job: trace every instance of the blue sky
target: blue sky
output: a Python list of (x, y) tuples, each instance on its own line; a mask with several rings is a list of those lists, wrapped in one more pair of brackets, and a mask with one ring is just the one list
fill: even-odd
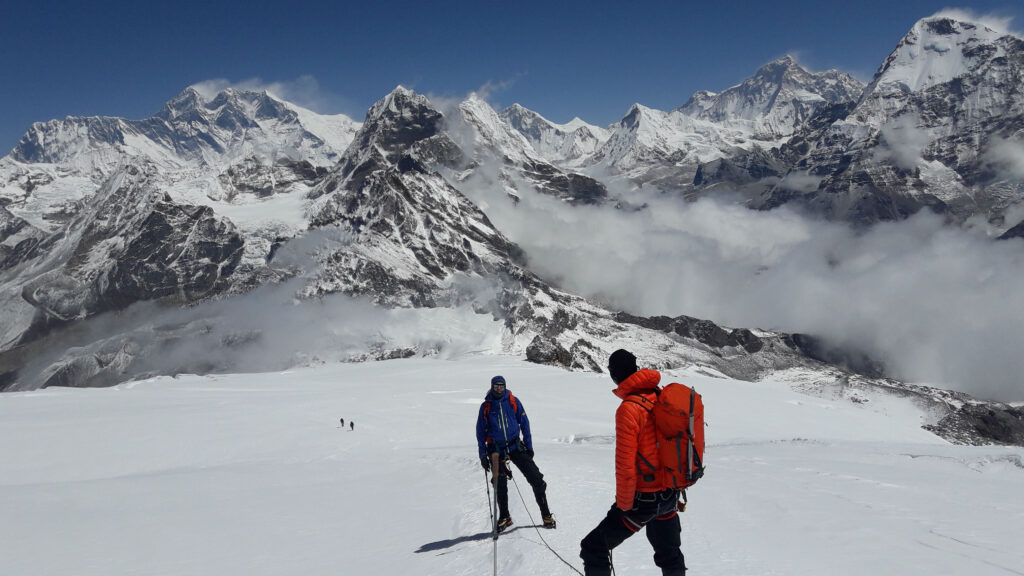
[(975, 0), (967, 4), (912, 0), (859, 0), (855, 2), (718, 0), (714, 2), (658, 1), (436, 2), (378, 0), (371, 2), (196, 2), (96, 1), (85, 3), (40, 1), (8, 3), (0, 27), (0, 55), (5, 71), (0, 97), (0, 152), (12, 148), (31, 123), (72, 115), (109, 115), (135, 119), (148, 117), (188, 85), (210, 80), (275, 84), (295, 101), (322, 113), (345, 113), (361, 121), (369, 105), (400, 84), (429, 95), (457, 97), (485, 89), (492, 104), (501, 107), (517, 102), (559, 123), (576, 116), (603, 126), (619, 120), (634, 102), (665, 110), (682, 105), (696, 89), (722, 90), (752, 75), (760, 65), (788, 53), (812, 70), (837, 68), (867, 80), (916, 20), (950, 7), (1006, 18), (1017, 33), (1024, 28), (1024, 4), (1018, 0)]

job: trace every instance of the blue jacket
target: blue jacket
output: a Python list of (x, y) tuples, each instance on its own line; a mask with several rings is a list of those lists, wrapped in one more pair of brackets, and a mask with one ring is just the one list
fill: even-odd
[(488, 445), (492, 445), (490, 451), (498, 451), (500, 455), (520, 449), (520, 433), (522, 433), (522, 442), (526, 450), (532, 451), (532, 438), (527, 415), (520, 399), (516, 398), (516, 405), (514, 409), (510, 399), (511, 393), (507, 390), (500, 396), (496, 396), (489, 391), (480, 407), (476, 429), (480, 458), (486, 457), (488, 453)]

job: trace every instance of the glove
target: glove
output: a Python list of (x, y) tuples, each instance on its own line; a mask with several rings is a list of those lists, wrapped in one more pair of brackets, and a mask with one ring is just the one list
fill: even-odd
[(531, 449), (526, 449), (524, 452), (526, 455), (532, 459), (534, 456), (534, 451)]
[(486, 457), (481, 457), (480, 461), (482, 466), (484, 470), (489, 472), (491, 469), (491, 463), (489, 458), (485, 456)]

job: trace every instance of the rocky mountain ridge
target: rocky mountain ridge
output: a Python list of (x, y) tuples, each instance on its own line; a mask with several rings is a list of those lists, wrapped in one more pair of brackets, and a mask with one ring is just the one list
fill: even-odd
[[(503, 322), (501, 350), (573, 369), (601, 372), (608, 353), (621, 346), (635, 348), (652, 368), (695, 364), (734, 377), (755, 379), (768, 372), (795, 369), (814, 382), (856, 381), (861, 390), (914, 394), (937, 408), (934, 425), (959, 441), (1017, 441), (1013, 426), (994, 436), (974, 425), (995, 413), (1001, 425), (1020, 420), (1019, 409), (908, 388), (884, 380), (876, 366), (806, 336), (720, 326), (694, 318), (643, 318), (607, 309), (556, 288), (530, 271), (528, 259), (460, 189), (469, 181), (498, 190), (515, 200), (526, 186), (571, 205), (628, 201), (597, 176), (604, 173), (683, 194), (714, 192), (715, 186), (743, 182), (758, 208), (802, 199), (784, 184), (796, 168), (811, 167), (815, 152), (844, 143), (841, 127), (871, 98), (844, 100), (859, 89), (856, 81), (833, 71), (812, 75), (789, 58), (764, 66), (752, 80), (718, 94), (700, 93), (679, 109), (667, 113), (637, 105), (609, 132), (577, 121), (560, 127), (518, 106), (499, 113), (475, 95), (451, 109), (440, 110), (423, 96), (400, 86), (372, 107), (362, 123), (301, 110), (266, 94), (226, 91), (208, 100), (188, 89), (150, 120), (68, 119), (34, 126), (15, 152), (0, 160), (0, 311), (6, 320), (0, 338), (0, 388), (23, 390), (46, 385), (105, 385), (153, 372), (148, 360), (172, 344), (210, 331), (210, 320), (153, 321), (138, 311), (141, 304), (190, 307), (248, 293), (259, 287), (298, 281), (296, 296), (308, 302), (338, 293), (366, 299), (382, 307), (438, 308), (464, 306)], [(320, 232), (338, 240), (316, 250), (304, 269), (278, 257), (284, 246)], [(429, 353), (429, 349), (402, 348), (383, 343), (351, 360)], [(88, 328), (119, 314), (134, 320), (99, 338)], [(226, 335), (215, 346), (242, 348), (259, 334)], [(180, 370), (240, 370), (228, 362), (189, 367), (186, 360)], [(998, 66), (998, 53), (978, 60)]]
[(737, 186), (748, 189), (752, 207), (766, 209), (793, 202), (818, 215), (868, 226), (882, 220), (898, 220), (925, 209), (946, 215), (955, 224), (979, 215), (1003, 231), (1018, 223), (1003, 221), (1008, 209), (1021, 201), (1024, 190), (1017, 164), (1020, 131), (1024, 123), (1024, 97), (1019, 88), (1024, 75), (1024, 40), (978, 23), (939, 16), (919, 21), (884, 62), (857, 102), (822, 109), (787, 141), (773, 150), (740, 154), (717, 165), (702, 166), (697, 188), (706, 192), (714, 188)]

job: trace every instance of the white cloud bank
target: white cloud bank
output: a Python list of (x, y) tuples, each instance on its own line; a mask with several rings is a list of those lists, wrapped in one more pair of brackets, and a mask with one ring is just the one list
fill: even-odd
[(842, 224), (810, 220), (784, 208), (764, 213), (709, 199), (684, 204), (675, 196), (641, 193), (645, 208), (635, 211), (585, 206), (572, 207), (519, 186), (520, 202), (515, 206), (498, 187), (469, 182), (464, 191), (483, 206), (496, 225), (527, 252), (532, 268), (567, 289), (640, 315), (689, 315), (713, 320), (728, 326), (770, 329), (819, 335), (833, 344), (861, 350), (884, 362), (891, 376), (962, 390), (980, 397), (1008, 401), (1024, 401), (1020, 376), (1024, 371), (1024, 292), (1019, 289), (1024, 276), (1024, 240), (994, 241), (981, 233), (949, 228), (936, 216), (921, 214), (901, 223), (883, 223), (860, 235)]

